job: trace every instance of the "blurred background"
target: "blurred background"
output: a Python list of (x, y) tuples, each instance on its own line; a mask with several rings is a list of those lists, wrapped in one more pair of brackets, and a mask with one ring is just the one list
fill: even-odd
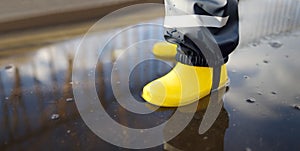
[[(29, 0), (31, 1), (16, 0), (12, 1), (8, 0), (2, 0), (0, 8), (0, 50), (6, 50), (10, 49), (10, 53), (13, 49), (22, 47), (24, 49), (29, 46), (35, 46), (47, 44), (71, 38), (72, 37), (84, 34), (97, 20), (111, 12), (130, 5), (141, 3), (163, 3), (163, 0), (90, 0), (86, 1), (80, 0), (71, 0), (61, 1), (57, 0), (53, 1), (43, 0)], [(111, 25), (115, 27), (121, 25)]]

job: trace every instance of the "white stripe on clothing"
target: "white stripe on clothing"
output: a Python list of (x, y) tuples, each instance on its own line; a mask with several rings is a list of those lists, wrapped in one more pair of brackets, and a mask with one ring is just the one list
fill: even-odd
[(225, 17), (214, 16), (200, 15), (180, 15), (178, 16), (165, 16), (164, 27), (171, 28), (176, 28), (195, 27), (213, 27), (220, 28), (226, 25), (227, 22), (229, 18), (229, 16)]

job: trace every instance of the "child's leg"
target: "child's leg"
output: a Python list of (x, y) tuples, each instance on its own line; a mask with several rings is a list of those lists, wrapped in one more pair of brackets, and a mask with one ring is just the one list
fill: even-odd
[(238, 44), (239, 37), (238, 32), (238, 17), (237, 0), (187, 0), (183, 1), (173, 0), (165, 0), (166, 9), (165, 28), (165, 39), (169, 42), (177, 45), (177, 49), (176, 60), (179, 62), (172, 71), (165, 76), (150, 83), (144, 87), (143, 96), (145, 100), (153, 104), (161, 106), (178, 106), (191, 103), (209, 94), (213, 86), (213, 68), (221, 68), (221, 72), (216, 72), (220, 78), (217, 84), (220, 86), (224, 86), (228, 78), (226, 68), (224, 64), (228, 61), (228, 55), (235, 49)]

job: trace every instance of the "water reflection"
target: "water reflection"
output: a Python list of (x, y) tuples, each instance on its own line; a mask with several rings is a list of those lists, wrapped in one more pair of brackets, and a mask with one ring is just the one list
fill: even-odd
[[(229, 117), (227, 112), (223, 107), (216, 120), (212, 125), (212, 126), (208, 131), (201, 135), (199, 133), (199, 128), (201, 123), (204, 119), (204, 115), (206, 111), (209, 102), (211, 98), (215, 98), (217, 102), (223, 102), (223, 97), (226, 91), (226, 87), (217, 91), (213, 92), (210, 97), (203, 98), (200, 102), (197, 112), (195, 114), (193, 120), (189, 124), (180, 134), (170, 141), (164, 144), (164, 150), (173, 150), (177, 151), (178, 150), (206, 150), (215, 151), (224, 150), (224, 138), (226, 130), (229, 125)], [(187, 110), (183, 109), (179, 109), (186, 115), (188, 111), (189, 106), (185, 107)], [(168, 133), (167, 126), (164, 133)], [(214, 99), (210, 101), (215, 101)]]
[(293, 31), (299, 29), (300, 21), (300, 1), (296, 0), (263, 0), (265, 1), (257, 0), (240, 0), (239, 4), (240, 24), (240, 28), (241, 42), (240, 46), (248, 45), (249, 42), (260, 42), (256, 40), (265, 36), (277, 34), (284, 32), (288, 32)]
[[(195, 150), (199, 148), (211, 150), (298, 150), (299, 130), (300, 124), (299, 120), (300, 116), (299, 111), (293, 107), (299, 105), (300, 89), (299, 85), (300, 79), (299, 60), (300, 56), (299, 49), (299, 21), (299, 1), (293, 0), (267, 0), (263, 1), (253, 0), (241, 0), (240, 6), (241, 26), (241, 45), (245, 46), (251, 41), (256, 40), (256, 44), (249, 47), (242, 47), (233, 54), (228, 65), (229, 74), (231, 79), (231, 88), (225, 95), (224, 106), (217, 120), (209, 131), (203, 135), (198, 135), (197, 131), (205, 109), (205, 99), (201, 101), (199, 109), (192, 121), (184, 131), (172, 140), (161, 146), (147, 150)], [(72, 67), (75, 52), (79, 39), (74, 39), (61, 43), (52, 45), (24, 55), (13, 54), (7, 58), (1, 58), (0, 65), (0, 150), (7, 150), (126, 150), (106, 143), (91, 132), (81, 119), (74, 102), (65, 101), (69, 98), (73, 98), (72, 87), (76, 82), (71, 80)], [(139, 116), (128, 112), (117, 103), (112, 92), (111, 81), (111, 72), (115, 60), (119, 57), (125, 46), (131, 44), (134, 40), (146, 39), (152, 36), (162, 34), (162, 30), (154, 30), (152, 26), (145, 28), (139, 28), (134, 32), (129, 32), (117, 38), (118, 43), (108, 46), (103, 58), (98, 61), (95, 74), (90, 72), (90, 61), (85, 61), (78, 70), (86, 70), (86, 76), (96, 74), (96, 84), (98, 95), (103, 99), (101, 103), (112, 118), (124, 125), (136, 128), (152, 127), (160, 124), (166, 120), (173, 114), (174, 110), (168, 109), (161, 109), (147, 116)], [(157, 61), (148, 61), (137, 66), (130, 75), (130, 90), (133, 96), (139, 101), (143, 101), (140, 97), (140, 93), (144, 84), (168, 72), (174, 64), (172, 60), (168, 60), (168, 64)], [(97, 33), (88, 37), (90, 45), (85, 50), (97, 49), (98, 43), (106, 34), (115, 30)], [(145, 54), (141, 51), (131, 55), (132, 60), (125, 60), (122, 65), (126, 66), (135, 61), (135, 55), (144, 57), (151, 55), (150, 50), (151, 46), (147, 46), (149, 54)], [(122, 79), (123, 72), (119, 72), (116, 76), (116, 81), (123, 82), (127, 80)], [(58, 120), (50, 120), (53, 114), (59, 114)], [(248, 97), (257, 100), (252, 103), (247, 102)], [(86, 55), (91, 56), (95, 55), (86, 50)], [(274, 35), (285, 31), (291, 31), (289, 33)], [(159, 19), (154, 21), (159, 23), (163, 20)], [(252, 22), (256, 22), (258, 26), (253, 26)], [(264, 36), (269, 36), (262, 39), (258, 39)]]
[[(118, 150), (118, 148), (102, 141), (89, 130), (81, 120), (74, 102), (67, 102), (66, 98), (73, 98), (70, 85), (73, 59), (67, 55), (67, 66), (66, 70), (56, 70), (53, 65), (49, 66), (53, 82), (50, 86), (44, 83), (48, 81), (41, 81), (34, 65), (31, 65), (32, 75), (28, 76), (28, 72), (24, 75), (21, 74), (22, 65), (17, 65), (9, 72), (5, 69), (1, 70), (1, 76), (14, 73), (11, 80), (12, 88), (8, 95), (9, 100), (1, 99), (1, 116), (0, 120), (1, 132), (1, 149), (10, 150), (25, 150), (29, 148), (33, 150), (45, 149), (45, 145), (50, 150), (54, 149), (61, 150), (65, 148), (70, 149), (80, 150), (101, 148), (105, 148), (109, 150)], [(161, 109), (157, 112), (146, 116), (135, 115), (123, 109), (116, 101), (112, 93), (110, 81), (110, 74), (105, 74), (112, 70), (112, 64), (106, 63), (98, 63), (96, 74), (98, 78), (96, 84), (98, 88), (98, 93), (99, 97), (104, 98), (102, 102), (106, 109), (113, 119), (124, 125), (137, 128), (141, 128), (150, 127), (158, 125), (166, 120), (171, 116), (175, 109)], [(134, 96), (140, 97), (140, 91), (144, 84), (151, 80), (159, 77), (170, 70), (170, 66), (166, 64), (152, 60), (144, 62), (135, 68), (130, 77), (131, 91)], [(198, 124), (208, 102), (208, 98), (205, 98), (199, 106), (199, 110), (195, 116), (194, 122), (188, 126), (193, 130)], [(164, 146), (160, 146), (149, 150), (162, 150)], [(59, 118), (52, 120), (52, 115), (59, 115)], [(62, 78), (65, 79), (63, 83), (57, 81)], [(1, 91), (2, 95), (7, 93), (2, 93), (4, 89), (2, 85)], [(223, 134), (216, 137), (223, 137)], [(160, 67), (157, 71), (155, 67)], [(223, 108), (221, 112), (226, 112)], [(151, 109), (150, 104), (147, 108)], [(182, 132), (189, 134), (190, 132)], [(3, 81), (0, 82), (3, 86)]]

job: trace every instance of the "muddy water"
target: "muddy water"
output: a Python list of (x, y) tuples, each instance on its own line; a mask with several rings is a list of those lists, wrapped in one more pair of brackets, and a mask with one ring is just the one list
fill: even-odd
[[(299, 28), (299, 2), (290, 0), (284, 1), (254, 1), (241, 0), (241, 46), (231, 56), (228, 66), (228, 71), (231, 82), (230, 88), (226, 93), (219, 91), (216, 95), (225, 96), (223, 100), (224, 104), (216, 121), (210, 129), (203, 135), (198, 135), (198, 129), (208, 103), (209, 96), (201, 100), (198, 109), (189, 125), (176, 137), (160, 146), (148, 150), (284, 150), (295, 151), (299, 150), (298, 143), (300, 139), (300, 111), (297, 107), (300, 103), (300, 69), (298, 68), (300, 55), (299, 46), (300, 33)], [(74, 99), (72, 87), (77, 85), (79, 81), (71, 81), (75, 51), (80, 39), (78, 38), (39, 49), (24, 55), (14, 54), (7, 58), (1, 58), (0, 85), (0, 150), (127, 150), (107, 143), (98, 137), (88, 128), (79, 115)], [(174, 59), (148, 60), (137, 65), (129, 72), (129, 67), (133, 65), (138, 58), (155, 58), (150, 51), (154, 42), (162, 39), (162, 28), (154, 26), (141, 26), (125, 32), (115, 39), (119, 43), (108, 44), (103, 54), (99, 59), (95, 71), (91, 71), (89, 60), (83, 60), (80, 68), (73, 69), (86, 71), (86, 76), (96, 76), (95, 84), (99, 98), (106, 111), (113, 119), (126, 126), (134, 128), (147, 128), (159, 125), (170, 118), (176, 109), (162, 108), (148, 115), (138, 115), (127, 111), (117, 103), (112, 88), (113, 84), (120, 85), (124, 83), (129, 83), (130, 92), (137, 101), (143, 102), (140, 96), (143, 85), (167, 73), (174, 65)], [(86, 55), (91, 57), (95, 54), (89, 52), (90, 49), (97, 48), (97, 43), (110, 32), (116, 29), (110, 31), (95, 33), (87, 38), (90, 44), (86, 49)], [(159, 39), (142, 43), (142, 47), (138, 44), (136, 48), (142, 51), (129, 51), (123, 55), (124, 46), (153, 36)], [(262, 3), (257, 10), (262, 15), (257, 18), (257, 12), (252, 11), (256, 3)], [(253, 20), (257, 21), (259, 29), (249, 25)], [(154, 108), (150, 105), (145, 105), (149, 111)], [(150, 22), (161, 23), (161, 18)], [(114, 63), (118, 58), (117, 68), (113, 68)], [(124, 78), (125, 74), (129, 74), (129, 79)], [(289, 14), (289, 23), (285, 20)], [(123, 95), (121, 90), (119, 95)]]

